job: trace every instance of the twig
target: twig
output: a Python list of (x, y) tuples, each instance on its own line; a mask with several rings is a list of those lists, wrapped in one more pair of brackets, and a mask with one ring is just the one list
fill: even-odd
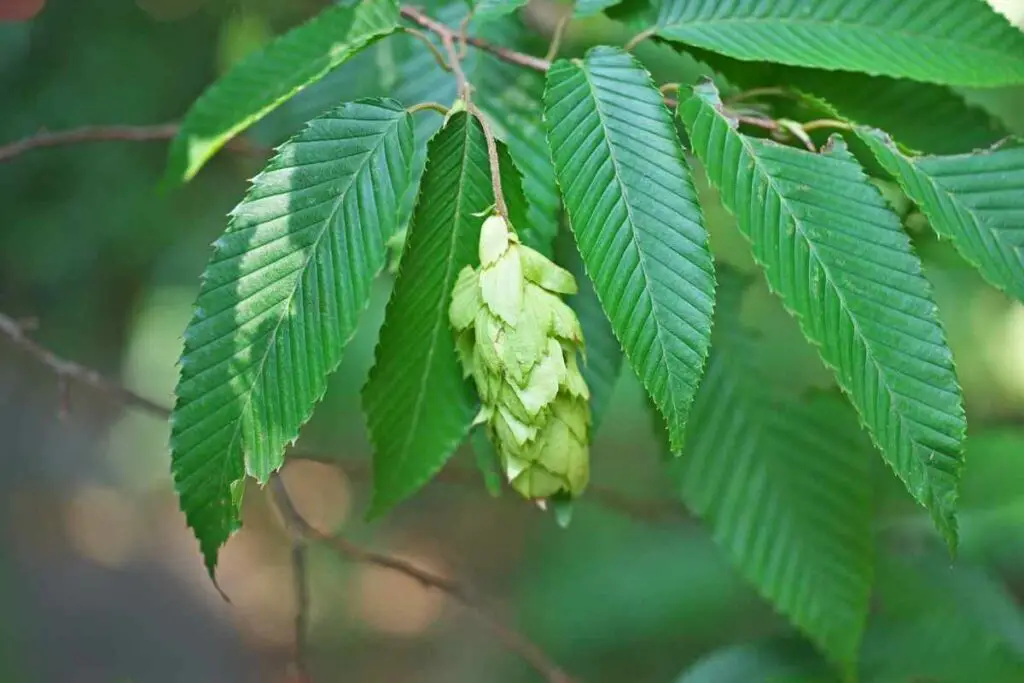
[[(104, 377), (97, 371), (60, 357), (25, 335), (26, 324), (20, 324), (4, 314), (0, 314), (0, 332), (55, 374), (60, 381), (79, 383), (109, 396), (124, 405), (136, 408), (161, 419), (167, 419), (171, 413), (170, 409)], [(681, 506), (668, 502), (664, 503), (633, 500), (611, 489), (591, 485), (586, 496), (580, 501), (594, 503), (625, 516), (652, 523), (662, 523), (685, 520), (686, 516)], [(366, 478), (370, 476), (368, 463), (349, 460), (343, 462), (336, 458), (323, 454), (304, 451), (293, 451), (287, 456), (291, 459), (301, 459), (339, 467), (347, 473)], [(451, 465), (439, 473), (438, 480), (470, 486), (476, 485), (479, 480), (475, 471)]]
[(655, 27), (651, 27), (642, 31), (629, 40), (624, 46), (624, 50), (627, 52), (633, 51), (638, 45), (656, 34), (657, 30)]
[[(502, 60), (515, 65), (541, 72), (546, 72), (550, 67), (549, 61), (487, 42), (473, 36), (465, 36), (465, 43), (490, 53)], [(442, 38), (447, 35), (449, 40), (453, 41), (459, 36), (457, 31), (435, 20), (416, 8), (408, 6), (402, 6), (401, 15)]]
[(808, 132), (815, 130), (826, 128), (833, 128), (843, 130), (852, 130), (853, 128), (848, 122), (832, 119), (819, 119), (800, 124), (803, 131)]
[(554, 29), (551, 41), (545, 57), (549, 63), (557, 58), (565, 32), (572, 19), (572, 12), (571, 10), (559, 19)]
[(440, 67), (445, 71), (451, 71), (451, 67), (446, 61), (444, 56), (441, 52), (425, 33), (413, 28), (405, 27), (401, 30), (407, 34), (416, 38), (425, 45), (434, 57)]
[(439, 590), (460, 604), (510, 650), (517, 653), (551, 683), (573, 683), (573, 679), (556, 664), (536, 645), (521, 634), (502, 623), (485, 610), (468, 589), (458, 582), (422, 569), (402, 559), (362, 548), (339, 535), (328, 534), (312, 526), (297, 510), (281, 477), (275, 475), (271, 481), (271, 489), (292, 536), (322, 542), (350, 561), (365, 563), (395, 571), (415, 580), (426, 588)]
[[(149, 126), (114, 125), (110, 126), (88, 126), (57, 132), (43, 132), (0, 147), (0, 162), (4, 162), (31, 150), (42, 148), (81, 143), (107, 141), (128, 141), (132, 142), (170, 140), (177, 134), (180, 124), (172, 123)], [(263, 154), (267, 151), (250, 143), (242, 138), (237, 138), (228, 143), (227, 148), (245, 154)]]
[[(787, 133), (801, 142), (807, 150), (813, 153), (817, 153), (817, 149), (814, 142), (800, 123), (789, 119), (780, 118), (775, 121), (779, 127), (779, 133), (783, 132)], [(780, 135), (779, 137), (784, 140), (786, 136)]]
[(482, 112), (473, 105), (469, 105), (469, 112), (478, 119), (483, 131), (488, 152), (490, 171), (496, 211), (506, 222), (510, 224), (508, 209), (501, 184), (500, 171), (500, 164), (495, 136)]
[(300, 681), (311, 681), (308, 671), (307, 663), (307, 645), (310, 604), (308, 564), (308, 545), (305, 537), (292, 534), (291, 560), (293, 576), (293, 584), (296, 604), (295, 629), (292, 664), (294, 678)]
[(678, 94), (679, 89), (680, 91), (681, 84), (676, 82), (669, 82), (671, 83), (666, 83), (659, 86), (659, 90), (662, 94), (662, 95), (667, 97), (670, 93), (674, 93)]
[(434, 111), (441, 114), (443, 116), (447, 116), (450, 110), (443, 105), (435, 102), (423, 102), (409, 107), (407, 110), (410, 114), (415, 114), (424, 111)]
[(778, 131), (782, 129), (775, 120), (771, 119), (741, 115), (733, 115), (733, 118), (740, 123), (762, 128), (771, 131)]
[(17, 322), (5, 315), (0, 314), (0, 333), (10, 338), (12, 342), (54, 372), (57, 377), (61, 395), (61, 402), (66, 403), (67, 383), (70, 379), (112, 397), (122, 404), (138, 408), (164, 419), (168, 418), (171, 413), (170, 409), (121, 386), (105, 378), (95, 370), (58, 356), (29, 337)]
[[(636, 499), (607, 486), (591, 483), (578, 503), (596, 506), (623, 517), (656, 526), (681, 523), (690, 520), (685, 508), (675, 500), (646, 500)], [(372, 476), (371, 462), (346, 458), (341, 459), (325, 453), (295, 450), (288, 453), (287, 460), (303, 460), (339, 468), (349, 477), (358, 481), (369, 481)], [(481, 475), (473, 468), (452, 461), (435, 476), (435, 481), (468, 488), (478, 487)]]

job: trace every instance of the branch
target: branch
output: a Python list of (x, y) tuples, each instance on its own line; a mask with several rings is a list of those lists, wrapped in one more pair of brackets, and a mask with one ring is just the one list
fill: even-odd
[[(640, 500), (624, 494), (613, 488), (592, 483), (587, 486), (585, 495), (573, 502), (593, 505), (620, 516), (656, 526), (684, 523), (691, 520), (684, 506), (673, 500)], [(372, 480), (372, 464), (366, 461), (334, 457), (325, 453), (300, 450), (293, 450), (287, 454), (287, 460), (303, 460), (339, 468), (351, 479), (363, 482)], [(434, 476), (433, 481), (469, 488), (479, 487), (480, 473), (472, 467), (450, 462)]]
[(486, 611), (466, 587), (450, 579), (424, 570), (405, 560), (362, 548), (339, 535), (330, 535), (312, 526), (297, 510), (281, 477), (276, 474), (271, 481), (272, 493), (293, 538), (318, 541), (326, 544), (347, 560), (373, 565), (395, 571), (415, 580), (427, 588), (441, 591), (463, 606), (508, 649), (518, 654), (551, 683), (575, 683), (573, 679), (556, 664), (535, 644), (521, 634), (505, 625)]
[[(552, 64), (547, 60), (496, 45), (472, 36), (465, 36), (464, 41), (470, 45), (490, 53), (502, 60), (519, 66), (541, 72), (546, 72)], [(439, 36), (444, 43), (446, 37), (454, 43), (463, 39), (459, 32), (433, 19), (415, 7), (402, 6), (401, 11), (402, 16), (414, 22)]]
[(307, 641), (310, 606), (308, 562), (308, 544), (304, 537), (292, 535), (291, 559), (296, 609), (291, 679), (303, 683), (308, 683), (311, 679), (306, 666), (307, 656)]
[(163, 419), (167, 419), (171, 413), (170, 409), (105, 378), (97, 371), (61, 357), (36, 342), (27, 335), (22, 325), (0, 312), (0, 333), (10, 338), (13, 343), (52, 371), (61, 385), (70, 380), (89, 387), (116, 400), (121, 404), (137, 408)]
[[(0, 147), (0, 163), (10, 160), (24, 153), (35, 149), (81, 143), (107, 141), (128, 141), (135, 142), (168, 140), (174, 138), (180, 128), (178, 123), (147, 126), (118, 125), (106, 126), (88, 126), (57, 132), (43, 132)], [(229, 142), (226, 148), (243, 154), (262, 155), (269, 151), (240, 138), (236, 138)]]
[[(112, 398), (123, 405), (133, 407), (163, 420), (171, 415), (170, 409), (104, 377), (95, 370), (63, 358), (29, 338), (20, 324), (0, 312), (0, 332), (55, 374), (60, 382), (71, 381), (91, 388)], [(634, 500), (612, 489), (591, 485), (581, 502), (592, 502), (624, 516), (656, 524), (685, 520), (687, 516), (681, 506), (671, 501), (662, 502)], [(341, 468), (344, 472), (366, 479), (370, 476), (369, 463), (356, 461), (343, 461), (325, 454), (302, 451), (289, 452), (289, 459), (304, 459)], [(453, 463), (438, 474), (438, 480), (474, 487), (478, 482), (478, 474), (469, 468), (460, 468)]]

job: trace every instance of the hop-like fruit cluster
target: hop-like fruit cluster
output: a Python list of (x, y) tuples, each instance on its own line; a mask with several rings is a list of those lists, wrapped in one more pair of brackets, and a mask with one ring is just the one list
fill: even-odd
[(476, 423), (485, 423), (510, 485), (528, 499), (545, 499), (557, 494), (580, 495), (589, 479), (589, 392), (576, 358), (583, 349), (583, 336), (577, 316), (560, 296), (577, 292), (574, 276), (534, 250), (522, 245), (501, 216), (491, 216), (483, 223), (480, 240), (480, 269), (464, 267), (456, 281), (449, 313), (465, 375), (473, 377), (483, 405)]

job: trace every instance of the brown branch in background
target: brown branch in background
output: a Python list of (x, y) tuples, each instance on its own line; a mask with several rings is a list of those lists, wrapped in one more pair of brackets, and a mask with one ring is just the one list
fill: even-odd
[[(502, 47), (472, 36), (465, 36), (464, 42), (490, 53), (506, 62), (541, 72), (546, 72), (550, 66), (549, 61)], [(453, 43), (463, 40), (458, 31), (447, 26), (435, 20), (416, 8), (408, 6), (402, 6), (401, 11), (402, 16), (414, 22), (439, 36), (444, 41), (446, 36)]]
[(297, 510), (281, 477), (275, 474), (270, 483), (273, 495), (292, 536), (325, 543), (346, 560), (368, 564), (398, 572), (416, 580), (424, 587), (441, 591), (464, 607), (508, 649), (518, 654), (546, 678), (549, 683), (573, 683), (573, 679), (556, 664), (536, 645), (516, 631), (506, 626), (486, 611), (466, 587), (450, 579), (422, 569), (402, 559), (365, 549), (336, 534), (328, 534), (312, 526)]
[(143, 410), (163, 419), (167, 419), (171, 413), (170, 409), (121, 386), (105, 378), (95, 370), (58, 356), (29, 337), (22, 325), (0, 312), (0, 333), (9, 338), (16, 345), (52, 371), (57, 377), (61, 403), (66, 403), (68, 389), (65, 384), (70, 380), (89, 387), (116, 400), (120, 403)]
[[(43, 132), (0, 147), (0, 164), (24, 153), (35, 149), (90, 142), (119, 141), (139, 142), (169, 140), (177, 134), (180, 124), (172, 123), (149, 126), (116, 125), (108, 126), (88, 126), (57, 132)], [(243, 154), (262, 155), (270, 151), (253, 144), (242, 138), (235, 138), (228, 143), (226, 148)]]
[(308, 555), (308, 544), (305, 538), (293, 534), (291, 540), (291, 561), (293, 576), (293, 588), (296, 605), (296, 613), (295, 617), (291, 680), (297, 683), (307, 683), (312, 680), (306, 666), (307, 654), (308, 627), (310, 608)]
[[(55, 374), (59, 383), (77, 383), (109, 396), (123, 405), (139, 409), (161, 419), (167, 419), (171, 413), (170, 409), (104, 377), (95, 370), (58, 356), (27, 336), (25, 326), (0, 312), (0, 332)], [(611, 489), (592, 484), (580, 502), (591, 502), (627, 517), (658, 524), (688, 519), (681, 506), (671, 501), (664, 502), (635, 500)], [(288, 454), (289, 459), (312, 461), (337, 467), (357, 478), (368, 479), (370, 475), (369, 463), (349, 460), (343, 461), (325, 454), (303, 451), (294, 451)], [(469, 468), (461, 468), (453, 463), (439, 473), (437, 480), (473, 487), (479, 483), (479, 475)]]
[[(364, 549), (339, 536), (328, 535), (316, 529), (294, 507), (280, 478), (275, 475), (272, 482), (278, 503), (290, 531), (292, 540), (292, 558), (297, 607), (294, 669), (299, 680), (307, 680), (304, 663), (309, 605), (306, 541), (321, 540), (349, 559), (386, 568), (405, 574), (427, 587), (441, 590), (461, 604), (504, 645), (521, 656), (546, 677), (549, 683), (574, 683), (574, 679), (564, 672), (537, 646), (521, 634), (506, 626), (485, 611), (478, 601), (460, 584), (423, 570), (399, 558)], [(59, 382), (76, 381), (111, 396), (125, 405), (135, 407), (162, 419), (167, 419), (171, 413), (169, 409), (103, 377), (96, 371), (58, 356), (29, 338), (20, 324), (0, 313), (0, 332), (56, 374)]]
[[(634, 498), (609, 487), (591, 482), (584, 495), (575, 502), (580, 504), (597, 506), (609, 512), (626, 518), (656, 526), (684, 523), (691, 520), (682, 504), (671, 499), (655, 500), (643, 500)], [(339, 468), (352, 480), (363, 482), (372, 479), (372, 462), (350, 459), (340, 459), (325, 453), (295, 450), (287, 453), (287, 460), (302, 460)], [(434, 477), (433, 481), (472, 489), (480, 485), (482, 475), (473, 467), (450, 462)]]
[(434, 43), (430, 39), (426, 34), (419, 30), (403, 26), (402, 31), (407, 34), (416, 38), (427, 47), (442, 70), (450, 73), (451, 69), (444, 56)]

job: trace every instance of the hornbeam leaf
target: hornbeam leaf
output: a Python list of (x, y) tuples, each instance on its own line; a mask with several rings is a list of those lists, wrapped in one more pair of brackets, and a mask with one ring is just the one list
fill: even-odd
[(374, 491), (371, 515), (377, 516), (421, 488), (443, 465), (467, 434), (477, 408), (476, 394), (463, 377), (448, 316), (454, 282), (464, 266), (476, 264), (482, 213), (494, 202), (484, 135), (476, 119), (463, 112), (454, 115), (430, 143), (419, 199), (413, 218), (400, 270), (382, 328), (374, 366), (362, 397), (374, 448)]
[(701, 377), (709, 345), (714, 292), (714, 274), (703, 218), (672, 119), (648, 73), (629, 54), (613, 48), (594, 48), (582, 62), (558, 61), (549, 69), (545, 101), (548, 138), (568, 217), (587, 271), (626, 356), (668, 424), (672, 451), (681, 450), (686, 419)]
[(965, 424), (961, 393), (929, 284), (922, 274), (921, 264), (898, 220), (837, 136), (825, 153), (817, 154), (742, 135), (725, 113), (714, 86), (707, 82), (695, 88), (679, 110), (697, 154), (729, 210), (733, 212), (773, 290), (778, 293), (852, 401), (882, 453), (916, 500), (927, 509), (952, 550), (957, 544), (956, 501), (958, 496)]
[(858, 128), (858, 133), (882, 165), (900, 184), (909, 197), (916, 202), (940, 236), (950, 239), (964, 258), (977, 267), (986, 279), (997, 287), (1024, 301), (1024, 147), (1010, 146), (969, 154), (950, 156), (916, 156), (904, 152), (882, 131)]
[(693, 408), (683, 457), (669, 463), (671, 474), (686, 505), (708, 522), (715, 540), (739, 571), (769, 600), (845, 671), (852, 672), (867, 617), (873, 574), (873, 549), (870, 452), (872, 447), (850, 408), (837, 396), (798, 397), (771, 380), (755, 338), (739, 323), (742, 289), (737, 277), (719, 268), (719, 298), (708, 369)]
[(374, 40), (390, 33), (398, 27), (399, 11), (395, 0), (363, 0), (355, 5), (333, 5), (316, 17), (274, 40), (265, 47), (244, 59), (205, 92), (191, 107), (171, 145), (165, 183), (170, 184), (190, 180), (211, 157), (231, 138), (277, 107), (305, 87), (317, 81)]
[(997, 86), (1024, 82), (1024, 35), (982, 0), (903, 0), (894, 3), (875, 0), (826, 0), (793, 2), (789, 0), (736, 0), (725, 4), (719, 0), (660, 0), (654, 33), (662, 38), (694, 45), (742, 60), (776, 62), (790, 65), (860, 72), (952, 85)]
[(337, 366), (370, 295), (372, 281), (385, 264), (386, 242), (398, 228), (398, 205), (409, 184), (413, 142), (411, 118), (396, 101), (368, 100), (344, 105), (310, 122), (305, 130), (283, 146), (232, 213), (227, 231), (216, 242), (185, 337), (171, 433), (172, 470), (181, 506), (198, 539), (211, 576), (221, 547), (240, 525), (240, 494), (246, 472), (264, 484), (283, 463), (284, 446), (295, 440), (326, 388), (326, 378)]

